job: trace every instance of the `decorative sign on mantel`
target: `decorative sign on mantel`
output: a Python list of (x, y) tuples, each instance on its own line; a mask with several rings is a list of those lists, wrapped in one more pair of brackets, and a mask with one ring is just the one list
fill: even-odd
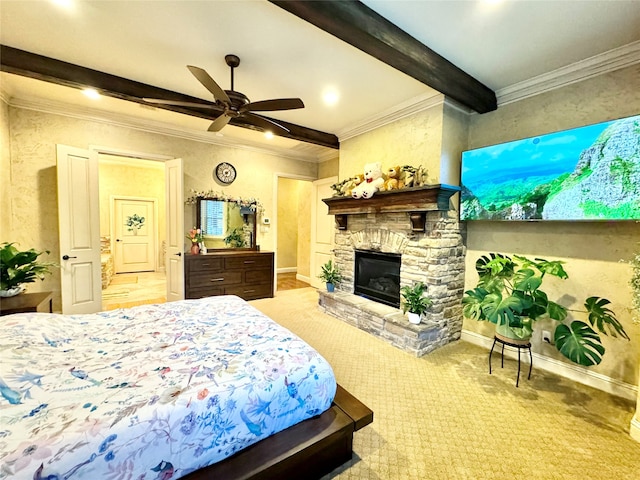
[(349, 197), (333, 197), (322, 200), (329, 208), (328, 213), (334, 215), (338, 229), (347, 230), (347, 219), (349, 214), (380, 213), (387, 213), (408, 212), (414, 232), (425, 232), (426, 211), (449, 210), (449, 200), (452, 195), (461, 191), (461, 187), (442, 184), (437, 184), (399, 190), (394, 190), (386, 192), (379, 192), (370, 199), (356, 199)]

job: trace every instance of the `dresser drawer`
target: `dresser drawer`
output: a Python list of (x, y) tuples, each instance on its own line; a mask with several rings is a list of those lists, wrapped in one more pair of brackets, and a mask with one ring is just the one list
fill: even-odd
[(204, 256), (189, 260), (189, 269), (191, 273), (206, 271), (219, 271), (223, 269), (223, 258), (209, 257)]
[(245, 283), (249, 284), (264, 283), (269, 284), (273, 282), (272, 273), (270, 269), (258, 269), (254, 270), (247, 270), (245, 273)]
[(224, 288), (211, 286), (211, 287), (192, 288), (187, 291), (186, 298), (189, 299), (196, 299), (205, 297), (223, 295), (224, 293)]
[(219, 272), (205, 273), (205, 272), (193, 274), (193, 272), (189, 277), (189, 286), (192, 290), (194, 288), (207, 287), (232, 285), (242, 283), (242, 271), (221, 271)]
[(246, 300), (261, 298), (271, 296), (271, 289), (272, 285), (268, 284), (263, 284), (259, 285), (247, 285), (232, 287), (225, 287), (225, 294), (230, 295), (236, 295)]
[(263, 255), (253, 255), (251, 256), (233, 257), (229, 257), (225, 258), (225, 269), (244, 269), (263, 268), (271, 266), (272, 258), (271, 256)]

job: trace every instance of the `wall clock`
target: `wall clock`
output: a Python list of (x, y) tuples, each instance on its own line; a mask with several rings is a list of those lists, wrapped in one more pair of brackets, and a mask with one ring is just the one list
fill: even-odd
[(235, 180), (236, 176), (236, 171), (234, 167), (230, 164), (226, 162), (222, 162), (216, 166), (214, 173), (215, 177), (221, 182), (225, 184), (231, 184)]

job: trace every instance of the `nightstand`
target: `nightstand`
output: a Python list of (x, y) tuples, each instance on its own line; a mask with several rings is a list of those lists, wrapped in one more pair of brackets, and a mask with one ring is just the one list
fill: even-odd
[(11, 297), (0, 297), (0, 316), (2, 316), (16, 313), (33, 312), (47, 312), (52, 313), (52, 292), (38, 292), (36, 293), (24, 293)]

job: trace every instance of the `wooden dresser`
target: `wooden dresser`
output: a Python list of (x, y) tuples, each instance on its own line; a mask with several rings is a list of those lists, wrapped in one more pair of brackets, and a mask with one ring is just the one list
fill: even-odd
[(273, 297), (274, 279), (274, 252), (244, 251), (223, 251), (197, 255), (185, 254), (185, 298), (190, 299), (220, 295), (236, 295), (246, 300)]

